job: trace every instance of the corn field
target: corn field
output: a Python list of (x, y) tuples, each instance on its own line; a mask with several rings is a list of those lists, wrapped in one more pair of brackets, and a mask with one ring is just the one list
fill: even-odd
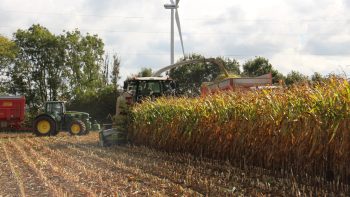
[(199, 156), (208, 157), (223, 160), (228, 160), (232, 163), (242, 166), (257, 166), (277, 172), (294, 174), (301, 179), (315, 176), (317, 180), (350, 183), (350, 84), (345, 80), (332, 78), (322, 84), (312, 85), (302, 85), (284, 89), (224, 93), (202, 98), (160, 98), (154, 102), (146, 101), (135, 106), (132, 110), (133, 119), (130, 137), (135, 144), (142, 144), (167, 151), (186, 152)]

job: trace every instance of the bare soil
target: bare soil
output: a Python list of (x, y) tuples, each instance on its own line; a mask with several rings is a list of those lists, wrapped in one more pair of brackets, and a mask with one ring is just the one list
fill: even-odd
[(162, 152), (144, 147), (130, 146), (118, 146), (107, 148), (99, 147), (97, 133), (77, 137), (62, 133), (55, 137), (35, 137), (27, 133), (0, 133), (0, 197), (5, 196), (322, 196), (350, 196), (350, 186), (339, 183), (310, 184), (306, 181), (299, 181), (291, 175), (279, 175), (260, 168), (249, 167), (245, 166), (239, 167), (234, 167), (227, 162), (213, 160), (202, 158), (196, 158), (186, 154)]

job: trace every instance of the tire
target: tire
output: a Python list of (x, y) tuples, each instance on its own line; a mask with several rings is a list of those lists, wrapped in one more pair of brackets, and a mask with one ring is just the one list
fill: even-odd
[(91, 131), (86, 129), (84, 133), (82, 134), (84, 135), (88, 135), (90, 132)]
[(52, 136), (57, 134), (58, 133), (56, 130), (56, 125), (55, 121), (51, 118), (47, 116), (40, 116), (36, 118), (33, 123), (33, 131), (36, 136)]
[(72, 135), (84, 135), (86, 132), (86, 127), (83, 121), (79, 120), (76, 120), (72, 121), (69, 125), (69, 133)]

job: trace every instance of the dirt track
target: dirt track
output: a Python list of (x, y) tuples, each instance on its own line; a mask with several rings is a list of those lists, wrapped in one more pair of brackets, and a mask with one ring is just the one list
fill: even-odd
[(233, 167), (227, 163), (203, 159), (197, 159), (185, 154), (169, 154), (142, 147), (126, 146), (122, 147), (102, 148), (98, 146), (98, 133), (92, 133), (88, 136), (74, 137), (64, 134), (49, 138), (37, 138), (27, 134), (8, 134), (0, 133), (0, 196), (135, 196), (254, 196), (261, 196), (265, 195), (278, 196), (295, 196), (299, 194), (329, 195), (331, 191), (344, 191), (336, 195), (349, 195), (349, 187), (340, 185), (336, 189), (329, 187), (320, 188), (300, 184), (292, 178), (278, 178), (269, 172), (262, 169), (250, 168), (245, 170)]

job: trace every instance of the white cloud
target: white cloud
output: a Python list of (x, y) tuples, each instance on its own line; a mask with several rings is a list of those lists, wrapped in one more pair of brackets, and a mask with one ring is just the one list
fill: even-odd
[[(291, 70), (297, 70), (307, 74), (317, 71), (323, 73), (334, 72), (350, 64), (350, 25), (350, 14), (348, 10), (350, 4), (348, 0), (268, 0), (264, 1), (254, 0), (236, 1), (218, 0), (214, 1), (206, 0), (195, 0), (189, 1), (181, 0), (179, 10), (182, 26), (185, 49), (187, 53), (200, 53), (207, 56), (229, 56), (237, 59), (242, 62), (259, 55), (269, 58), (275, 67), (285, 74)], [(128, 1), (116, 0), (78, 0), (74, 1), (34, 0), (30, 1), (18, 0), (0, 0), (0, 34), (10, 36), (19, 28), (28, 28), (33, 24), (39, 23), (55, 33), (60, 33), (64, 30), (72, 30), (77, 28), (84, 33), (98, 34), (104, 41), (108, 53), (118, 53), (122, 61), (121, 73), (126, 76), (136, 72), (142, 67), (151, 67), (155, 70), (169, 63), (170, 11), (164, 9), (163, 4), (169, 1), (143, 0), (132, 0)], [(176, 58), (181, 58), (181, 47), (176, 33)]]

